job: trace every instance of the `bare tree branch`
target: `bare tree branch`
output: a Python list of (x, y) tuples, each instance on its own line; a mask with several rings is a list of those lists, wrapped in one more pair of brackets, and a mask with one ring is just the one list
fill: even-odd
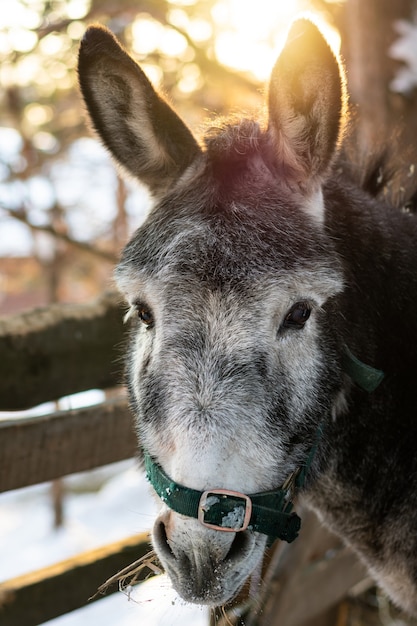
[(171, 23), (167, 20), (163, 20), (163, 24), (175, 30), (185, 38), (188, 44), (193, 50), (195, 54), (195, 62), (204, 73), (209, 73), (219, 81), (231, 81), (235, 83), (236, 88), (244, 88), (252, 90), (259, 88), (260, 84), (256, 79), (252, 79), (245, 73), (226, 67), (219, 62), (215, 60), (210, 59), (203, 47), (197, 45), (187, 32), (178, 26)]
[(36, 225), (30, 222), (26, 212), (23, 208), (15, 210), (9, 209), (7, 207), (1, 206), (2, 209), (10, 216), (27, 225), (31, 229), (37, 231), (44, 232), (82, 251), (93, 255), (111, 263), (117, 263), (117, 256), (111, 252), (99, 249), (85, 242), (78, 241), (65, 233), (57, 231), (54, 227), (48, 224), (46, 225)]

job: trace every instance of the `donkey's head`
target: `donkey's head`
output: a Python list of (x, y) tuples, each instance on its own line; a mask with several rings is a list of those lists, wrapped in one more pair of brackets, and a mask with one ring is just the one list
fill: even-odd
[[(233, 597), (262, 557), (268, 534), (289, 538), (294, 536), (286, 491), (274, 491), (307, 462), (313, 478), (320, 464), (320, 452), (311, 463), (320, 422), (337, 411), (342, 385), (339, 343), (333, 318), (335, 296), (342, 288), (341, 270), (326, 230), (322, 189), (340, 140), (344, 105), (343, 81), (338, 63), (315, 24), (301, 19), (292, 26), (286, 45), (273, 70), (269, 90), (269, 116), (266, 122), (244, 121), (210, 130), (201, 147), (182, 121), (151, 85), (142, 71), (108, 31), (96, 26), (88, 30), (81, 45), (79, 71), (82, 91), (96, 130), (121, 167), (147, 185), (155, 199), (155, 207), (125, 249), (115, 276), (135, 319), (128, 359), (128, 384), (140, 442), (147, 459), (149, 475), (163, 503), (152, 534), (155, 547), (178, 592), (187, 600), (218, 605)], [(220, 489), (239, 493), (224, 495)]]

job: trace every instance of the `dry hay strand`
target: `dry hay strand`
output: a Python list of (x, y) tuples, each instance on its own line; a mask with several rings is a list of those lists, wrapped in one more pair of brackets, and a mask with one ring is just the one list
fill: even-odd
[(152, 550), (145, 555), (124, 568), (109, 578), (101, 585), (99, 587), (97, 591), (89, 600), (95, 599), (100, 595), (104, 595), (110, 586), (116, 583), (118, 583), (119, 590), (126, 594), (130, 597), (130, 593), (129, 589), (132, 587), (144, 578), (142, 571), (146, 568), (149, 569), (151, 573), (155, 575), (163, 573), (161, 568), (155, 551)]

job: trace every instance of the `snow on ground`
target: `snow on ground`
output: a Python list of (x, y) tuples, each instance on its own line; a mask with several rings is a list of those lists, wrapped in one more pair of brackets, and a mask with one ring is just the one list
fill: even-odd
[(200, 607), (184, 604), (172, 590), (166, 576), (162, 575), (151, 579), (137, 586), (136, 591), (132, 594), (133, 598), (129, 600), (123, 593), (114, 594), (85, 608), (47, 622), (47, 626), (90, 626), (94, 624), (120, 626), (207, 626), (209, 622), (208, 611)]
[[(0, 581), (49, 565), (78, 553), (149, 529), (152, 525), (156, 510), (144, 474), (136, 468), (134, 461), (127, 461), (84, 474), (74, 475), (63, 480), (67, 491), (65, 498), (65, 522), (63, 527), (57, 530), (53, 529), (52, 509), (49, 484), (45, 484), (0, 494)], [(166, 576), (159, 576), (133, 588), (130, 598), (120, 591), (74, 612), (47, 622), (48, 626), (90, 626), (95, 623), (104, 626), (208, 626), (208, 610), (186, 604), (175, 595)]]

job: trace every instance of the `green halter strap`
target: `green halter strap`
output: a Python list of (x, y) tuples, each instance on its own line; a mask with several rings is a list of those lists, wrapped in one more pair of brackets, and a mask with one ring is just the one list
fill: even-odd
[(371, 393), (377, 388), (384, 378), (384, 372), (365, 364), (352, 354), (348, 347), (344, 344), (344, 350), (342, 358), (342, 367), (344, 372), (360, 387), (365, 391)]
[(203, 492), (186, 487), (175, 482), (167, 475), (160, 465), (155, 462), (146, 451), (144, 455), (146, 474), (155, 491), (164, 503), (172, 510), (183, 515), (197, 519), (205, 526), (212, 529), (229, 532), (237, 532), (249, 529), (269, 536), (270, 540), (281, 539), (290, 543), (297, 537), (301, 523), (299, 516), (294, 512), (292, 500), (297, 490), (303, 487), (323, 430), (320, 426), (317, 432), (316, 440), (310, 451), (304, 466), (295, 469), (279, 489), (249, 495), (225, 489), (210, 489)]
[(167, 506), (174, 511), (183, 515), (197, 519), (205, 526), (209, 528), (223, 531), (236, 532), (248, 529), (291, 542), (298, 536), (301, 520), (292, 510), (292, 502), (288, 500), (290, 488), (254, 494), (250, 496), (237, 492), (221, 489), (212, 489), (203, 492), (185, 487), (171, 480), (161, 467), (145, 453), (145, 464), (147, 476), (158, 495)]
[[(168, 507), (179, 514), (198, 519), (206, 527), (220, 531), (237, 532), (248, 529), (268, 536), (270, 544), (277, 538), (291, 543), (298, 535), (301, 523), (300, 517), (293, 511), (293, 499), (297, 491), (303, 488), (322, 435), (323, 424), (317, 428), (316, 438), (304, 464), (291, 473), (281, 487), (275, 490), (247, 495), (239, 492), (223, 489), (210, 489), (203, 492), (186, 487), (173, 481), (148, 453), (144, 451), (145, 466), (147, 477), (157, 494)], [(366, 392), (373, 392), (383, 379), (384, 373), (360, 362), (345, 346), (343, 361), (343, 370)]]

